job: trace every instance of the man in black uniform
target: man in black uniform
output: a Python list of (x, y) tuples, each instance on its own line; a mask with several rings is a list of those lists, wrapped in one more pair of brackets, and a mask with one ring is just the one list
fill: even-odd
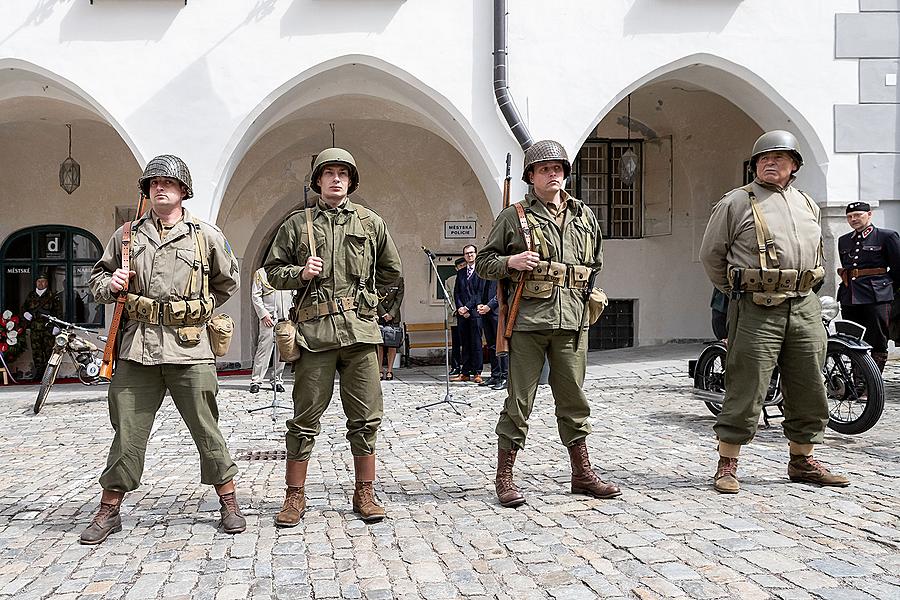
[(872, 346), (871, 356), (883, 373), (887, 357), (887, 346), (891, 307), (895, 290), (900, 284), (900, 235), (895, 231), (877, 228), (871, 224), (872, 214), (869, 204), (862, 202), (853, 202), (846, 207), (847, 221), (854, 231), (839, 237), (838, 248), (842, 267), (837, 271), (842, 281), (837, 292), (843, 318), (867, 327), (864, 340)]

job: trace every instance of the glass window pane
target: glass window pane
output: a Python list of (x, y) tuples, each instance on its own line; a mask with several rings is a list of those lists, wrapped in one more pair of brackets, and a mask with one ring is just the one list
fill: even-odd
[(99, 245), (93, 240), (83, 235), (75, 233), (72, 237), (72, 259), (79, 260), (79, 259), (97, 261), (101, 257), (102, 251)]
[(22, 312), (22, 306), (28, 293), (32, 288), (32, 274), (30, 265), (21, 265), (7, 264), (4, 269), (4, 296), (0, 311), (9, 309), (20, 316)]
[(102, 327), (104, 323), (104, 306), (95, 302), (94, 297), (89, 288), (89, 282), (92, 266), (88, 265), (73, 265), (73, 287), (74, 293), (73, 322), (84, 325), (94, 325)]
[(5, 256), (2, 258), (13, 259), (17, 258), (22, 259), (32, 259), (32, 248), (31, 244), (32, 240), (32, 235), (28, 233), (26, 234), (20, 235), (10, 242), (10, 243), (7, 247)]
[(64, 231), (48, 231), (38, 233), (38, 245), (37, 250), (39, 259), (65, 259), (65, 245), (66, 235)]

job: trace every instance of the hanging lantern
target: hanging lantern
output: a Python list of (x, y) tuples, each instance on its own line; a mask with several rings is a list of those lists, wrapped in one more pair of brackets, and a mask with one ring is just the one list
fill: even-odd
[(72, 137), (71, 124), (65, 124), (68, 129), (69, 141), (69, 145), (68, 158), (61, 163), (59, 171), (59, 186), (69, 194), (72, 194), (80, 185), (80, 180), (81, 176), (79, 163), (73, 159), (71, 155)]
[(628, 148), (619, 159), (619, 175), (622, 185), (629, 188), (632, 187), (637, 176), (639, 168), (638, 157), (630, 145), (631, 113), (631, 99), (629, 94), (627, 98), (627, 138)]

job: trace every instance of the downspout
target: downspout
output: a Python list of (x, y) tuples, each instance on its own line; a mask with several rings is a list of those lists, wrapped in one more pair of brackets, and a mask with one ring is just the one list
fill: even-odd
[(507, 4), (506, 0), (494, 0), (494, 49), (493, 53), (494, 73), (494, 90), (497, 103), (513, 134), (523, 150), (527, 150), (534, 142), (528, 129), (522, 119), (510, 94), (508, 86), (507, 62), (506, 26)]

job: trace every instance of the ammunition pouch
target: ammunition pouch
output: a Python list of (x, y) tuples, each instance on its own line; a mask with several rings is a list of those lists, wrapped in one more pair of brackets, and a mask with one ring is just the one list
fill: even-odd
[(539, 262), (532, 271), (522, 272), (515, 272), (511, 277), (515, 282), (523, 278), (526, 282), (523, 289), (523, 297), (528, 298), (547, 299), (551, 297), (555, 286), (585, 291), (593, 270), (589, 267), (582, 265), (571, 265), (550, 261)]
[(200, 325), (207, 322), (211, 316), (214, 303), (211, 298), (206, 301), (201, 299), (172, 301), (163, 303), (144, 296), (128, 293), (126, 299), (125, 310), (129, 319), (150, 324), (171, 326), (175, 327)]
[[(343, 297), (302, 308), (296, 308), (295, 313), (296, 317), (295, 322), (300, 323), (326, 316), (352, 311), (356, 311), (359, 306), (354, 297)], [(363, 311), (359, 312), (360, 316), (374, 316), (377, 311), (377, 307), (371, 309), (372, 314), (368, 315), (362, 314)]]
[(823, 280), (825, 272), (823, 267), (799, 271), (795, 269), (754, 269), (731, 267), (728, 272), (728, 280), (734, 292), (750, 292), (754, 303), (763, 306), (777, 306), (796, 293), (805, 294), (811, 291), (813, 287)]

